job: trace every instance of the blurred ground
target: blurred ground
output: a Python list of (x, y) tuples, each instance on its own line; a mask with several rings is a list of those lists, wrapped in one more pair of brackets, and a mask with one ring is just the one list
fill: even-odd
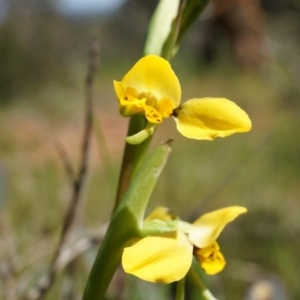
[[(299, 7), (293, 2), (280, 2), (282, 6), (270, 8), (264, 0), (262, 46), (258, 55), (260, 64), (242, 63), (228, 39), (207, 20), (199, 21), (185, 39), (178, 54), (172, 63), (182, 85), (183, 101), (195, 97), (225, 97), (234, 101), (248, 112), (253, 122), (252, 132), (214, 141), (194, 141), (183, 138), (176, 132), (173, 120), (168, 120), (161, 125), (153, 142), (153, 146), (174, 136), (173, 151), (150, 202), (149, 210), (158, 205), (168, 206), (184, 219), (192, 220), (204, 212), (228, 205), (245, 205), (249, 212), (227, 228), (219, 241), (228, 262), (225, 271), (216, 277), (208, 278), (209, 286), (219, 299), (265, 299), (254, 296), (252, 288), (265, 287), (268, 281), (284, 291), (281, 297), (272, 299), (300, 299), (298, 279), (300, 267), (299, 223), (300, 199), (299, 85), (300, 80), (299, 47)], [(94, 99), (98, 133), (103, 131), (104, 141), (94, 136), (89, 165), (89, 173), (79, 213), (78, 228), (96, 228), (108, 221), (113, 202), (126, 131), (127, 120), (119, 116), (112, 84), (113, 79), (119, 80), (140, 56), (144, 34), (151, 11), (130, 0), (120, 13), (109, 19), (66, 19), (55, 13), (42, 12), (28, 16), (19, 11), (0, 24), (0, 52), (2, 63), (0, 74), (0, 248), (2, 289), (5, 281), (3, 269), (9, 261), (16, 267), (15, 274), (20, 291), (32, 286), (44, 271), (56, 243), (65, 209), (69, 200), (70, 188), (55, 146), (56, 140), (63, 144), (74, 166), (78, 164), (83, 123), (84, 78), (86, 71), (87, 49), (90, 38), (95, 37), (101, 42), (101, 63), (97, 73)], [(46, 299), (75, 299), (82, 292), (93, 252), (75, 261), (76, 272), (65, 272), (48, 295)], [(166, 287), (147, 284), (128, 277), (129, 288), (124, 294), (124, 299), (167, 299)], [(65, 278), (73, 278), (74, 297), (67, 298), (63, 292), (67, 283)], [(214, 37), (215, 45), (205, 44), (207, 34)], [(131, 27), (128, 19), (139, 22), (142, 26)], [(217, 19), (217, 27), (224, 23)]]

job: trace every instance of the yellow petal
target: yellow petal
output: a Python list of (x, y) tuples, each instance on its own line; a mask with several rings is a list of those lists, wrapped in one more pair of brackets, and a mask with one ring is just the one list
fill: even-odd
[(150, 215), (149, 214), (145, 220), (145, 222), (150, 221), (156, 219), (158, 219), (164, 221), (169, 221), (174, 220), (177, 218), (168, 208), (164, 207), (157, 207), (156, 209), (152, 211)]
[(157, 106), (158, 106), (157, 108), (161, 115), (165, 118), (169, 118), (172, 114), (175, 107), (174, 106), (171, 99), (167, 98), (160, 99)]
[(163, 122), (162, 121), (162, 116), (157, 110), (150, 106), (146, 105), (144, 106), (145, 112), (145, 116), (150, 123), (154, 123), (154, 124)]
[(219, 250), (219, 246), (215, 241), (213, 244), (207, 247), (201, 249), (197, 248), (194, 251), (194, 253), (201, 266), (205, 271), (208, 275), (213, 275), (221, 271), (222, 271), (226, 264), (225, 258)]
[[(155, 96), (157, 100), (165, 98), (170, 98), (173, 104), (173, 107), (177, 107), (179, 105), (181, 97), (181, 91), (180, 84), (176, 75), (172, 69), (169, 62), (158, 56), (153, 55), (149, 55), (140, 59), (133, 67), (124, 77), (122, 80), (123, 85), (126, 87), (132, 87), (136, 89), (139, 93), (145, 93), (150, 92)], [(121, 93), (115, 88), (117, 96)]]
[(123, 96), (124, 100), (131, 101), (138, 97), (138, 93), (136, 89), (131, 87), (127, 87), (125, 91)]
[(117, 97), (119, 101), (119, 106), (120, 114), (125, 117), (127, 117), (131, 116), (135, 114), (144, 113), (145, 111), (146, 102), (146, 98), (137, 99), (138, 94), (136, 90), (137, 89), (135, 89), (131, 87), (125, 87), (122, 82), (120, 82), (114, 81), (114, 86)]
[(201, 99), (191, 99), (178, 108), (174, 110), (174, 115), (178, 131), (186, 137), (201, 140), (212, 140), (217, 137), (224, 137), (240, 132), (246, 132), (250, 130), (252, 126), (251, 121), (247, 113), (230, 100), (223, 98), (203, 98)]
[(203, 215), (193, 223), (193, 228), (189, 232), (189, 238), (192, 243), (199, 248), (203, 248), (208, 246), (212, 244), (218, 237), (221, 232), (228, 223), (232, 221), (236, 218), (241, 214), (245, 213), (247, 210), (246, 208), (238, 206), (231, 206), (208, 213)]
[(126, 89), (125, 85), (121, 82), (118, 82), (114, 80), (113, 82), (115, 91), (116, 93), (116, 95), (119, 100), (123, 98), (124, 93)]
[(192, 262), (192, 246), (189, 242), (184, 234), (178, 233), (176, 238), (176, 231), (175, 236), (171, 237), (167, 234), (159, 236), (150, 236), (142, 239), (132, 246), (124, 249), (122, 260), (122, 264), (125, 272), (136, 276), (144, 280), (152, 282), (169, 283), (180, 280), (187, 274)]
[(121, 100), (120, 103), (120, 114), (125, 117), (127, 117), (131, 116), (135, 114), (144, 113), (145, 111), (145, 107), (146, 99), (140, 99), (142, 100), (135, 99), (131, 99), (131, 101), (129, 102), (125, 100)]

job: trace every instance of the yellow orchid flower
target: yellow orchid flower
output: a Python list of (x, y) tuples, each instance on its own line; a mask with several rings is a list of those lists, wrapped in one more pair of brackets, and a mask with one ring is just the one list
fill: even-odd
[(152, 282), (170, 283), (182, 279), (190, 269), (194, 255), (206, 273), (212, 275), (221, 271), (224, 267), (226, 263), (224, 258), (216, 241), (221, 232), (228, 223), (232, 221), (241, 214), (245, 213), (248, 209), (238, 206), (232, 206), (217, 210), (203, 215), (192, 224), (184, 222), (178, 219), (164, 207), (159, 207), (145, 220), (145, 224), (155, 221), (167, 224), (176, 224), (176, 230), (151, 235), (136, 241), (130, 246), (124, 249), (122, 257), (122, 264), (125, 272), (136, 276), (144, 280)]
[(149, 55), (140, 59), (123, 78), (122, 81), (114, 81), (114, 87), (119, 103), (121, 116), (128, 117), (137, 114), (141, 114), (146, 117), (148, 124), (144, 130), (126, 139), (130, 144), (137, 144), (141, 142), (153, 133), (156, 126), (165, 118), (173, 117), (175, 119), (178, 131), (186, 137), (201, 140), (212, 140), (218, 137), (225, 137), (240, 132), (247, 132), (251, 130), (252, 125), (247, 113), (230, 100), (223, 98), (197, 98), (191, 99), (180, 105), (181, 95), (181, 88), (177, 77), (168, 61), (156, 55)]

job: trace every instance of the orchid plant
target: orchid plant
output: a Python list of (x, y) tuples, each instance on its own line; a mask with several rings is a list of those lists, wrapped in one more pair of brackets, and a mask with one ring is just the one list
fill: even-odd
[[(113, 84), (121, 116), (130, 118), (115, 205), (109, 227), (100, 247), (85, 288), (83, 300), (103, 299), (109, 284), (118, 266), (122, 264), (124, 271), (146, 281), (165, 283), (178, 282), (179, 287), (187, 275), (193, 271), (195, 261), (207, 274), (213, 275), (222, 271), (226, 264), (225, 259), (216, 240), (226, 225), (248, 210), (242, 206), (232, 206), (219, 209), (201, 216), (193, 223), (185, 222), (165, 207), (158, 207), (147, 218), (143, 217), (156, 182), (166, 162), (171, 150), (168, 142), (159, 146), (145, 159), (151, 139), (157, 127), (166, 118), (174, 118), (177, 129), (183, 136), (198, 140), (213, 140), (217, 137), (226, 137), (236, 133), (248, 132), (252, 126), (250, 118), (245, 111), (232, 101), (224, 98), (194, 98), (181, 103), (181, 88), (180, 83), (169, 61), (176, 53), (183, 35), (203, 9), (207, 1), (188, 0), (184, 1), (174, 0), (161, 0), (158, 5), (151, 21), (143, 55), (119, 82), (115, 80)], [(209, 291), (201, 284), (201, 292), (204, 299), (215, 299)], [(184, 299), (183, 289), (178, 288), (176, 299)]]

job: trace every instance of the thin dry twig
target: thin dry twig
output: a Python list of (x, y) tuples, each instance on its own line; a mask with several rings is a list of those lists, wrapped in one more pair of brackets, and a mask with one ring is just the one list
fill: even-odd
[[(88, 163), (87, 164), (93, 124), (93, 117), (92, 113), (93, 103), (93, 84), (98, 63), (99, 51), (99, 43), (95, 40), (91, 42), (89, 50), (89, 64), (85, 84), (85, 120), (83, 137), (81, 149), (81, 156), (78, 175), (72, 182), (72, 191), (71, 200), (67, 212), (63, 221), (63, 225), (58, 245), (51, 261), (48, 273), (42, 277), (36, 287), (32, 289), (25, 295), (24, 299), (31, 300), (40, 300), (51, 287), (59, 270), (58, 266), (59, 260), (63, 247), (66, 242), (68, 234), (74, 223), (76, 212), (80, 198), (81, 191), (84, 183), (87, 171)], [(61, 148), (59, 148), (61, 157), (69, 179), (74, 170), (72, 169), (66, 154), (61, 146)]]
[(108, 225), (103, 225), (95, 231), (93, 232), (88, 233), (85, 235), (78, 238), (78, 237), (73, 238), (72, 240), (65, 244), (57, 261), (57, 269), (60, 271), (64, 270), (66, 266), (67, 266), (79, 256), (83, 253), (90, 249), (93, 246), (99, 245), (103, 238), (107, 229)]
[(56, 149), (61, 161), (63, 165), (67, 176), (70, 181), (70, 182), (72, 186), (75, 180), (75, 173), (72, 166), (71, 162), (67, 153), (66, 150), (63, 145), (59, 140), (55, 139), (54, 141), (54, 145)]
[[(64, 270), (81, 255), (93, 247), (99, 245), (103, 238), (107, 229), (107, 225), (104, 225), (99, 228), (91, 232), (85, 233), (84, 235), (76, 233), (70, 237), (66, 243), (61, 247), (59, 255), (56, 262), (55, 271), (55, 276)], [(42, 296), (40, 290), (42, 287), (47, 288), (47, 292), (52, 284), (49, 280), (49, 274), (44, 274), (41, 278), (38, 286), (28, 292), (25, 299), (37, 299), (37, 297), (44, 297), (46, 291)]]

